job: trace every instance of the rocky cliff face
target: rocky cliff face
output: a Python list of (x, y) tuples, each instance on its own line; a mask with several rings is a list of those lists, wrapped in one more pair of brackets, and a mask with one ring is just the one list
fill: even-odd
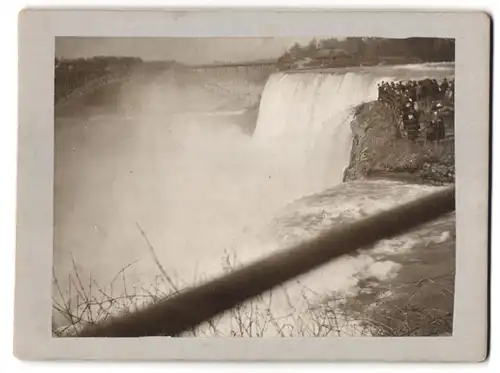
[(353, 139), (350, 162), (344, 173), (344, 181), (372, 178), (396, 179), (420, 183), (441, 184), (454, 182), (455, 177), (454, 152), (453, 140), (446, 140), (438, 144), (430, 142), (415, 142), (402, 138), (399, 134), (394, 113), (379, 100), (363, 104), (356, 108), (354, 118), (351, 124)]

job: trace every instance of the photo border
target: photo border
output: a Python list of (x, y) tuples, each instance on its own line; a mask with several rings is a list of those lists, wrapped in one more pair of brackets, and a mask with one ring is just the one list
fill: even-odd
[[(218, 9), (194, 10), (36, 9), (24, 9), (19, 16), (19, 101), (17, 235), (14, 340), (14, 355), (24, 360), (85, 359), (99, 360), (242, 361), (481, 361), (486, 358), (488, 341), (488, 275), (490, 151), (490, 16), (480, 12), (396, 11), (365, 10), (357, 11), (321, 9), (313, 10), (292, 10)], [(125, 36), (158, 37), (226, 37), (373, 36), (390, 38), (415, 37), (443, 37), (456, 39), (455, 83), (456, 211), (457, 216), (455, 297), (453, 336), (447, 337), (227, 338), (171, 338), (165, 337), (123, 338), (54, 338), (51, 333), (52, 299), (54, 136), (54, 44), (56, 36), (116, 37)]]

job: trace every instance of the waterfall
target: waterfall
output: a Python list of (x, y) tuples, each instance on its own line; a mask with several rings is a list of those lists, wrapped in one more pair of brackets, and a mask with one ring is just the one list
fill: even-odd
[(367, 73), (323, 74), (307, 72), (305, 73), (278, 73), (271, 76), (266, 84), (261, 101), (257, 125), (253, 136), (255, 141), (268, 150), (273, 159), (280, 164), (293, 164), (296, 169), (295, 175), (300, 179), (289, 181), (308, 184), (305, 193), (318, 191), (341, 182), (344, 169), (348, 164), (352, 139), (350, 127), (354, 108), (363, 102), (374, 100), (377, 96), (377, 82), (381, 79)]

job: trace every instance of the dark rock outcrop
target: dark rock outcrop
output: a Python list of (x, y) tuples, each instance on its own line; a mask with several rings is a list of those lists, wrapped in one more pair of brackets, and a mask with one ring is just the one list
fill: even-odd
[(344, 173), (344, 181), (372, 178), (399, 179), (409, 182), (437, 184), (452, 183), (455, 179), (455, 167), (453, 137), (439, 143), (420, 141), (416, 142), (403, 138), (399, 133), (395, 114), (381, 102), (374, 101), (360, 105), (355, 109), (354, 118), (351, 123), (351, 128), (353, 135), (353, 139), (350, 162)]

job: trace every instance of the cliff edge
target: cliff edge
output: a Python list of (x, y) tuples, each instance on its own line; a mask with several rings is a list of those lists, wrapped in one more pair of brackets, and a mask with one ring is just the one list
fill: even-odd
[(454, 182), (455, 178), (454, 145), (453, 134), (438, 143), (433, 141), (412, 141), (399, 136), (396, 114), (381, 101), (372, 101), (358, 106), (355, 110), (351, 126), (353, 137), (350, 162), (344, 173), (343, 181), (378, 178), (400, 180), (409, 182), (439, 185)]

